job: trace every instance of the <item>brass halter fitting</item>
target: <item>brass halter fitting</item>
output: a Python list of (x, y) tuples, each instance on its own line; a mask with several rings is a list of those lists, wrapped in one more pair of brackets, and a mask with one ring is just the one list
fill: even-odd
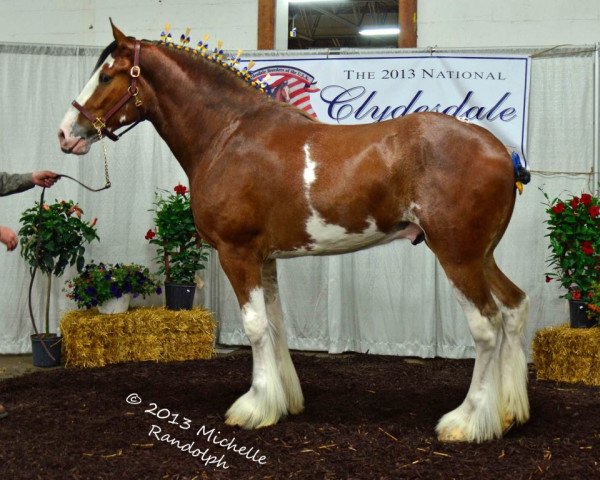
[(101, 118), (97, 117), (95, 121), (93, 122), (93, 126), (98, 132), (101, 136), (102, 129), (103, 131), (106, 127), (105, 123), (103, 122)]

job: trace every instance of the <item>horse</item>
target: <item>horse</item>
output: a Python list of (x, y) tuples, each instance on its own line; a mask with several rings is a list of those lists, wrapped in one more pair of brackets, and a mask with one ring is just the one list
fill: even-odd
[(226, 412), (225, 423), (251, 429), (271, 426), (288, 414), (298, 414), (304, 410), (303, 392), (288, 349), (278, 288), (276, 260), (302, 256), (341, 254), (402, 239), (424, 244), (435, 254), (453, 287), (475, 342), (476, 357), (470, 386), (462, 404), (440, 418), (435, 431), (440, 441), (479, 442), (501, 437), (510, 426), (528, 421), (527, 368), (522, 336), (530, 299), (497, 266), (493, 253), (509, 223), (516, 200), (515, 175), (523, 173), (523, 167), (516, 168), (506, 147), (485, 128), (439, 113), (415, 113), (373, 125), (330, 125), (321, 123), (296, 107), (274, 101), (262, 92), (268, 87), (237, 65), (238, 57), (226, 63), (219, 52), (182, 46), (169, 39), (151, 42), (127, 36), (111, 23), (114, 41), (105, 49), (92, 76), (65, 115), (58, 132), (62, 152), (83, 155), (101, 135), (116, 137), (117, 129), (144, 120), (150, 121), (170, 148), (189, 179), (194, 220), (200, 236), (218, 251), (219, 261), (234, 290), (253, 357), (252, 385)]

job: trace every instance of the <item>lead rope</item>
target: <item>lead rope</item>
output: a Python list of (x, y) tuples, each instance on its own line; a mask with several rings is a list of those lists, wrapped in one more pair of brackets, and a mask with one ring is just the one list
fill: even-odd
[[(36, 260), (36, 264), (30, 272), (31, 277), (29, 286), (28, 299), (28, 303), (30, 319), (36, 336), (39, 337), (39, 332), (37, 328), (33, 312), (32, 303), (32, 290), (35, 277), (39, 264), (39, 259), (41, 243), (41, 237), (40, 233), (41, 227), (41, 214), (38, 218), (37, 230), (38, 234), (38, 239), (36, 243), (36, 250), (35, 254)], [(94, 192), (99, 192), (107, 189), (111, 187), (108, 166), (108, 158), (107, 149), (102, 135), (101, 128), (96, 127), (99, 141), (101, 143), (104, 159), (105, 186), (95, 189), (88, 186), (71, 176), (64, 174), (58, 174), (58, 178), (67, 178), (77, 183), (89, 191)], [(53, 362), (57, 359), (53, 356), (45, 342), (41, 342), (42, 347)], [(46, 187), (43, 187), (39, 203), (40, 215), (43, 208)], [(62, 338), (50, 346), (53, 347), (62, 341)]]

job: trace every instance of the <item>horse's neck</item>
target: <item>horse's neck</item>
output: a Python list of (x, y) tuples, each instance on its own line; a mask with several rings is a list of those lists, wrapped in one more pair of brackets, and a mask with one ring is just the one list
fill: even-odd
[[(248, 116), (264, 101), (237, 79), (222, 78), (229, 72), (219, 70), (202, 58), (192, 59), (183, 58), (175, 52), (162, 51), (164, 47), (157, 46), (150, 51), (146, 59), (146, 67), (143, 71), (151, 86), (153, 95), (152, 106), (147, 112), (147, 116), (158, 132), (168, 145), (188, 176), (192, 176), (200, 160), (215, 138), (220, 135), (241, 116)], [(201, 65), (189, 65), (188, 62), (197, 62)]]

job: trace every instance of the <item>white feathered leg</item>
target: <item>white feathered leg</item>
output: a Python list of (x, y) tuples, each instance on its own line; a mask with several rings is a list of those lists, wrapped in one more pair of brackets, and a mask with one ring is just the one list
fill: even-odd
[(527, 295), (518, 307), (511, 309), (501, 305), (501, 309), (503, 321), (503, 339), (500, 351), (500, 356), (502, 391), (502, 426), (504, 431), (515, 422), (519, 424), (525, 423), (529, 418), (530, 413), (527, 389), (527, 382), (528, 376), (527, 363), (523, 345), (523, 328), (529, 311), (529, 299)]
[(274, 424), (287, 413), (287, 402), (277, 363), (273, 335), (269, 324), (265, 302), (263, 288), (257, 287), (250, 292), (249, 301), (242, 308), (242, 313), (244, 328), (251, 344), (253, 357), (253, 368), (252, 385), (249, 391), (238, 399), (226, 413), (226, 423), (230, 425), (238, 425), (248, 429), (259, 428)]
[(289, 352), (283, 320), (283, 314), (279, 297), (276, 262), (273, 260), (266, 263), (263, 267), (263, 274), (262, 279), (265, 290), (265, 294), (267, 314), (270, 321), (271, 335), (273, 339), (277, 364), (284, 391), (286, 396), (288, 413), (297, 414), (304, 410), (304, 400), (299, 380)]
[(476, 359), (469, 391), (464, 401), (459, 407), (443, 416), (436, 427), (438, 438), (442, 441), (459, 441), (480, 442), (502, 436), (501, 409), (501, 387), (500, 378), (499, 355), (502, 337), (502, 314), (497, 310), (486, 316), (482, 312), (459, 293), (458, 297), (467, 318), (470, 330), (475, 341), (476, 351)]

